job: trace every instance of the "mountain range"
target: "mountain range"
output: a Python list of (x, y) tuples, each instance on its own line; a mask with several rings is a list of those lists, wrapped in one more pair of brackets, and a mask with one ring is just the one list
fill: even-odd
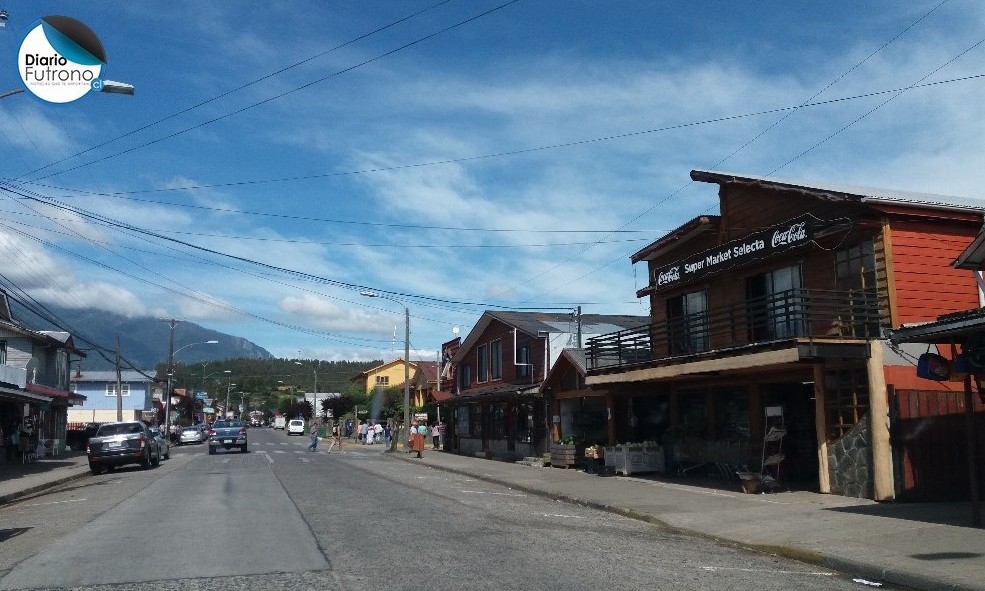
[[(80, 361), (73, 361), (73, 370), (78, 363), (85, 371), (112, 370), (115, 366), (116, 339), (119, 338), (121, 357), (126, 361), (122, 364), (142, 369), (153, 369), (156, 365), (167, 361), (170, 335), (170, 320), (147, 317), (129, 317), (94, 309), (69, 309), (49, 305), (48, 309), (59, 322), (60, 326), (31, 312), (16, 302), (10, 301), (13, 318), (23, 326), (33, 330), (66, 330), (72, 334), (76, 348), (85, 351), (86, 357)], [(273, 359), (273, 355), (265, 349), (244, 338), (205, 328), (192, 322), (182, 321), (175, 324), (174, 349), (179, 352), (174, 361), (187, 364), (230, 359)], [(212, 340), (219, 341), (215, 344), (199, 344)], [(101, 352), (95, 345), (106, 349)]]

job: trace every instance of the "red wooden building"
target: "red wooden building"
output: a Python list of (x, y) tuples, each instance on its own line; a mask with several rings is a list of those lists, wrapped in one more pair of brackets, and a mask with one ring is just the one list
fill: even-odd
[[(623, 442), (652, 439), (663, 441), (681, 471), (722, 463), (723, 450), (730, 450), (731, 466), (766, 471), (767, 450), (777, 460), (768, 466), (780, 480), (825, 492), (884, 500), (906, 495), (912, 485), (898, 469), (899, 440), (891, 438), (890, 419), (897, 420), (901, 392), (946, 392), (954, 386), (917, 378), (912, 366), (918, 351), (889, 343), (886, 333), (904, 323), (932, 320), (941, 314), (979, 306), (979, 290), (973, 277), (948, 266), (974, 238), (983, 221), (984, 201), (898, 191), (810, 183), (696, 170), (691, 179), (719, 185), (720, 214), (697, 217), (633, 255), (632, 262), (648, 264), (649, 284), (636, 295), (650, 299), (651, 323), (642, 329), (622, 331), (590, 339), (587, 346), (588, 386), (604, 392), (612, 413), (614, 439)], [(765, 437), (770, 427), (780, 427), (780, 442)], [(745, 461), (733, 460), (739, 448)]]

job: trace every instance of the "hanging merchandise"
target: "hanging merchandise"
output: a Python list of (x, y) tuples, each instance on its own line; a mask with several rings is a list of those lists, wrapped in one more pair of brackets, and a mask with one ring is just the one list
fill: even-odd
[(950, 375), (950, 369), (948, 360), (942, 356), (934, 353), (926, 352), (918, 357), (917, 370), (917, 377), (939, 381), (948, 379)]

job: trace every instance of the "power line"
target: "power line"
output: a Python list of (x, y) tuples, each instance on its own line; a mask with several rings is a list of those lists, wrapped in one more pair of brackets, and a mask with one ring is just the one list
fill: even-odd
[(479, 14), (402, 45), (398, 47), (356, 64), (342, 69), (331, 74), (225, 114), (130, 148), (65, 169), (39, 177), (41, 179), (59, 175), (127, 154), (162, 142), (214, 123), (245, 112), (308, 88), (325, 81), (357, 69), (419, 44), (507, 7), (522, 0), (510, 0), (502, 4)]

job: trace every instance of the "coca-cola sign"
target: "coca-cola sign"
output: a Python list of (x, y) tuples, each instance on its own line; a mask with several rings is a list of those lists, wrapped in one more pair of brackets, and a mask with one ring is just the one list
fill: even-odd
[(654, 269), (652, 275), (651, 286), (658, 290), (666, 289), (692, 281), (717, 271), (751, 263), (808, 243), (812, 236), (812, 217), (804, 216), (786, 223), (765, 229), (707, 251), (689, 256), (670, 265)]

